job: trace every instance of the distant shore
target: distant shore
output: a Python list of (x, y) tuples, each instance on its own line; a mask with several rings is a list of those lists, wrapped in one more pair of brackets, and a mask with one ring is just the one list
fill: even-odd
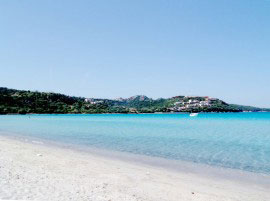
[[(190, 114), (193, 112), (153, 112), (155, 113), (28, 113), (22, 114), (18, 113), (14, 113), (0, 114), (1, 115), (57, 115), (72, 114), (76, 115), (77, 114), (79, 115), (84, 114), (97, 114), (95, 115), (102, 114), (124, 114), (122, 115), (129, 114)], [(270, 112), (268, 111), (240, 111), (236, 112), (197, 112), (195, 113), (203, 114), (220, 113), (257, 113), (257, 112), (261, 113)]]
[(216, 179), (204, 177), (190, 173), (172, 171), (159, 167), (129, 163), (115, 158), (109, 158), (81, 152), (69, 149), (47, 146), (36, 143), (29, 143), (0, 136), (0, 178), (0, 199), (54, 200), (88, 200), (99, 201), (104, 200), (131, 201), (135, 200), (168, 201), (190, 200), (207, 201), (213, 200), (218, 201), (226, 200), (267, 201), (270, 196), (269, 190), (260, 185), (243, 183), (224, 179)]
[(195, 113), (202, 112), (231, 112), (254, 111), (252, 112), (261, 111), (270, 111), (270, 109), (247, 106), (227, 103), (217, 98), (213, 98), (208, 96), (186, 96), (180, 95), (169, 98), (163, 98), (153, 99), (143, 95), (137, 95), (127, 98), (109, 99), (95, 98), (75, 97), (57, 93), (53, 93), (33, 91), (19, 90), (0, 87), (0, 114), (29, 114), (33, 113), (38, 114), (90, 114), (113, 113), (121, 114), (130, 113), (153, 113), (160, 112), (158, 113), (177, 112)]

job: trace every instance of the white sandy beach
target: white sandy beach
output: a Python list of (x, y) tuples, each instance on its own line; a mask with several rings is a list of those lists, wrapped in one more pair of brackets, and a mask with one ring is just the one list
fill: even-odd
[(246, 184), (232, 181), (202, 177), (198, 175), (181, 172), (171, 171), (164, 168), (130, 163), (123, 161), (90, 154), (63, 148), (59, 148), (24, 142), (3, 137), (0, 137), (0, 199), (48, 200), (74, 200), (78, 201), (82, 200), (105, 201), (137, 201), (141, 200), (150, 201), (233, 201), (270, 201), (270, 191), (262, 186), (253, 184)]

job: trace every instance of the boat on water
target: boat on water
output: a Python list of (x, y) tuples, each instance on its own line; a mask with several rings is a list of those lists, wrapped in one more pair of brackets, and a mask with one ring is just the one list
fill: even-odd
[(193, 117), (198, 116), (198, 113), (190, 113), (190, 117)]

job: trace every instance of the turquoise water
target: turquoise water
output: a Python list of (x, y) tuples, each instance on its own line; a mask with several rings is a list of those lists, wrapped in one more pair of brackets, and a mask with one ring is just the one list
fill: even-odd
[(89, 147), (133, 153), (138, 154), (192, 162), (255, 172), (270, 174), (270, 113), (226, 113), (218, 114), (213, 113), (209, 114), (201, 114), (197, 117), (191, 117), (187, 114), (128, 114), (76, 115), (18, 115), (0, 116), (0, 130), (2, 134), (7, 133), (27, 138), (36, 138), (42, 140), (46, 140), (84, 147)]

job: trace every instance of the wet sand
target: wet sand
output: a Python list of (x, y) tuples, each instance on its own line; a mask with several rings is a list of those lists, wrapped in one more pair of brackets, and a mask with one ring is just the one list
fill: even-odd
[(0, 199), (48, 200), (70, 200), (117, 201), (133, 201), (137, 200), (158, 201), (227, 201), (268, 201), (270, 198), (270, 192), (267, 187), (253, 183), (243, 183), (232, 180), (201, 176), (192, 172), (176, 171), (161, 167), (157, 167), (145, 164), (137, 164), (130, 162), (121, 160), (116, 157), (111, 158), (107, 157), (60, 147), (47, 146), (37, 143), (30, 143), (4, 137), (0, 136)]

